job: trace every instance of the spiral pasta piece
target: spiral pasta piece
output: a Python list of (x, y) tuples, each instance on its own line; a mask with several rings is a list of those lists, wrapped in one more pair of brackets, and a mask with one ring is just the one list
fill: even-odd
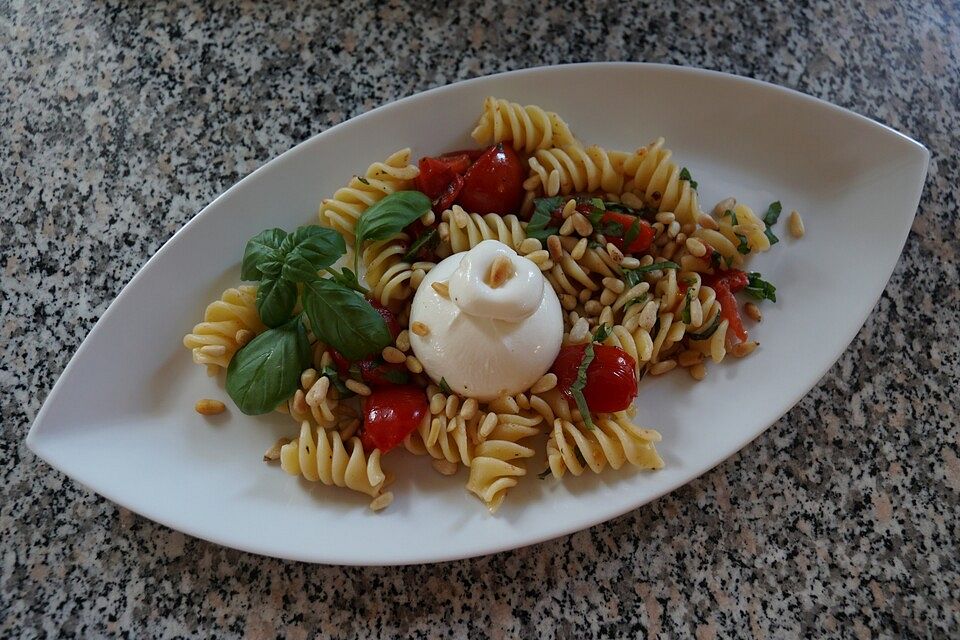
[(410, 280), (413, 274), (412, 264), (402, 260), (409, 245), (409, 236), (403, 232), (385, 240), (372, 242), (363, 249), (362, 260), (365, 267), (365, 280), (372, 289), (372, 295), (385, 306), (392, 300), (404, 300), (411, 294)]
[[(519, 477), (526, 475), (526, 468), (517, 462), (535, 456), (535, 451), (521, 442), (538, 433), (538, 427), (522, 424), (518, 421), (500, 421), (485, 440), (476, 446), (467, 484), (467, 489), (475, 494), (486, 503), (491, 512), (497, 511), (509, 489), (517, 485)], [(534, 423), (539, 424), (542, 419), (537, 415)]]
[(416, 455), (428, 455), (437, 460), (442, 460), (470, 467), (473, 459), (473, 441), (477, 423), (475, 419), (469, 422), (460, 415), (450, 419), (442, 415), (426, 416), (417, 429), (405, 438), (404, 445), (407, 450)]
[(476, 142), (482, 145), (494, 144), (504, 141), (510, 141), (516, 150), (530, 153), (537, 149), (569, 146), (577, 143), (568, 126), (556, 113), (546, 111), (538, 106), (532, 105), (525, 106), (502, 99), (487, 97), (484, 102), (482, 115), (471, 135)]
[(290, 475), (301, 476), (309, 481), (318, 481), (329, 486), (343, 487), (375, 497), (381, 494), (386, 478), (380, 464), (381, 452), (377, 449), (367, 456), (358, 437), (352, 437), (345, 445), (339, 432), (313, 428), (307, 420), (301, 424), (300, 437), (282, 446), (280, 454), (281, 468)]
[(449, 242), (452, 253), (457, 253), (470, 250), (482, 241), (490, 239), (497, 240), (517, 250), (526, 237), (523, 227), (516, 215), (501, 216), (494, 213), (483, 215), (467, 212), (457, 204), (451, 209), (446, 211), (442, 214), (442, 218), (449, 226)]
[(665, 465), (656, 450), (655, 443), (661, 440), (660, 434), (653, 430), (641, 428), (633, 424), (626, 412), (618, 412), (614, 414), (603, 414), (594, 418), (595, 429), (589, 429), (586, 425), (559, 418), (555, 420), (547, 445), (547, 457), (551, 474), (556, 478), (562, 478), (568, 470), (575, 476), (579, 476), (588, 468), (595, 473), (600, 473), (608, 465), (615, 470), (627, 463), (643, 469), (660, 469)]
[(561, 148), (540, 149), (528, 161), (530, 168), (530, 175), (523, 185), (528, 192), (542, 189), (545, 196), (567, 195), (577, 193), (591, 193), (601, 191), (605, 193), (620, 194), (624, 183), (624, 164), (630, 154), (618, 151), (609, 151), (595, 145), (584, 148), (574, 145)]
[(647, 205), (655, 208), (659, 211), (669, 211), (674, 213), (681, 225), (695, 222), (701, 213), (696, 190), (692, 188), (690, 182), (680, 178), (680, 168), (671, 160), (672, 152), (664, 147), (663, 137), (640, 149), (624, 161), (623, 171), (632, 178), (624, 185), (624, 190), (631, 192), (642, 198)]
[(738, 253), (742, 242), (746, 242), (750, 254), (764, 252), (770, 249), (770, 242), (765, 232), (767, 227), (764, 222), (754, 214), (751, 208), (743, 204), (736, 204), (732, 210), (733, 216), (723, 213), (717, 221), (719, 227), (719, 231), (731, 244), (736, 246)]
[(192, 331), (183, 338), (183, 345), (192, 350), (194, 362), (211, 366), (226, 368), (235, 353), (241, 346), (238, 342), (238, 332), (247, 331), (254, 335), (258, 334), (266, 330), (266, 326), (261, 322), (256, 307), (256, 286), (245, 285), (225, 290), (220, 299), (209, 304), (205, 310), (203, 322), (195, 325)]
[(333, 197), (322, 201), (318, 213), (320, 225), (334, 229), (343, 235), (349, 247), (352, 243), (357, 222), (364, 211), (387, 195), (412, 188), (414, 179), (420, 174), (417, 165), (410, 164), (411, 151), (408, 147), (391, 154), (384, 162), (377, 162), (370, 165), (363, 177), (354, 176), (346, 186), (336, 191)]

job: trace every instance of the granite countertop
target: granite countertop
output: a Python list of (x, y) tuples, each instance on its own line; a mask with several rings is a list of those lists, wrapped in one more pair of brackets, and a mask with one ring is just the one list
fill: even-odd
[[(899, 0), (856, 3), (727, 2), (708, 9), (667, 2), (631, 10), (622, 2), (590, 2), (582, 15), (569, 14), (576, 2), (528, 13), (487, 2), (452, 10), (438, 3), (394, 2), (340, 9), (290, 2), (272, 9), (250, 2), (214, 10), (199, 1), (140, 3), (78, 1), (10, 2), (0, 16), (0, 376), (3, 429), (0, 437), (0, 636), (267, 636), (555, 637), (689, 635), (697, 637), (815, 635), (930, 637), (960, 634), (960, 421), (957, 398), (960, 375), (958, 259), (960, 172), (956, 155), (960, 125), (960, 8)], [(745, 450), (696, 481), (644, 508), (584, 532), (500, 555), (433, 566), (346, 568), (314, 566), (249, 555), (190, 538), (117, 507), (52, 470), (26, 449), (23, 439), (46, 394), (91, 326), (136, 270), (187, 220), (229, 185), (297, 142), (381, 103), (459, 79), (527, 66), (589, 60), (640, 60), (690, 65), (733, 72), (792, 87), (879, 120), (925, 143), (932, 152), (929, 177), (903, 256), (873, 314), (840, 361), (796, 407)]]

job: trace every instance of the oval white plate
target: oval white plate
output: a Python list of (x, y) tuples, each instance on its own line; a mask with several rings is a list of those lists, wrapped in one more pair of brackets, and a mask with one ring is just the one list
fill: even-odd
[[(895, 265), (917, 207), (930, 155), (923, 146), (873, 121), (799, 93), (752, 80), (694, 69), (640, 64), (595, 64), (532, 69), (472, 80), (433, 90), (379, 108), (318, 135), (263, 166), (215, 200), (161, 248), (109, 307), (56, 383), (28, 435), (28, 447), (53, 466), (124, 507), (186, 533), (246, 551), (313, 562), (375, 565), (443, 561), (511, 549), (582, 529), (636, 508), (704, 473), (752, 440), (796, 403), (832, 365), (864, 322)], [(193, 402), (200, 397), (227, 398), (219, 383), (192, 362), (180, 339), (225, 287), (236, 285), (245, 240), (266, 227), (291, 228), (314, 221), (318, 202), (368, 165), (407, 145), (413, 147), (415, 157), (470, 145), (468, 135), (488, 94), (560, 112), (583, 141), (631, 150), (660, 135), (698, 182), (704, 208), (731, 194), (762, 212), (770, 201), (781, 200), (786, 210), (777, 230), (782, 242), (750, 264), (778, 287), (778, 304), (764, 304), (764, 321), (752, 331), (763, 347), (749, 358), (712, 367), (706, 382), (696, 385), (683, 373), (643, 381), (639, 398), (639, 423), (661, 430), (666, 468), (658, 472), (617, 472), (566, 479), (562, 484), (535, 478), (545, 465), (538, 457), (528, 466), (528, 476), (494, 517), (462, 487), (466, 477), (441, 478), (426, 461), (397, 451), (384, 461), (396, 474), (395, 501), (384, 513), (370, 513), (362, 496), (298, 481), (259, 459), (279, 435), (294, 433), (287, 417), (251, 418), (234, 411), (210, 421), (194, 413)], [(802, 211), (808, 236), (793, 242), (786, 229), (786, 211)]]

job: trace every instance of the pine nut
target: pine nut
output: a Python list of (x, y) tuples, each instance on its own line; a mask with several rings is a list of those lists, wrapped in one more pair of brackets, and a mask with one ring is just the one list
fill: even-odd
[(306, 401), (305, 394), (302, 389), (298, 389), (295, 393), (292, 400), (292, 409), (297, 414), (304, 414), (309, 412), (309, 406)]
[(570, 341), (575, 344), (585, 343), (589, 335), (589, 324), (585, 318), (580, 318), (573, 326), (570, 331)]
[(710, 216), (706, 214), (702, 214), (698, 216), (697, 221), (701, 227), (715, 231), (719, 229), (719, 226), (715, 219)]
[(562, 236), (567, 236), (571, 235), (574, 231), (574, 226), (573, 217), (566, 219), (562, 224), (559, 230), (559, 234)]
[(705, 256), (707, 252), (706, 246), (697, 238), (687, 238), (685, 243), (686, 248), (690, 254), (698, 258)]
[(263, 456), (263, 461), (268, 462), (278, 460), (280, 457), (280, 452), (282, 447), (292, 441), (289, 438), (281, 437), (269, 448), (265, 452)]
[(593, 233), (593, 226), (583, 214), (579, 212), (576, 212), (572, 215), (573, 225), (578, 235), (587, 238)]
[(803, 221), (798, 211), (794, 210), (791, 213), (789, 221), (789, 229), (792, 237), (799, 239), (805, 236), (805, 229)]
[(512, 261), (506, 255), (498, 255), (492, 263), (488, 273), (488, 283), (491, 288), (498, 288), (507, 282), (514, 274), (514, 269)]
[(688, 369), (689, 373), (694, 380), (700, 381), (704, 379), (706, 375), (706, 367), (704, 363), (700, 363), (693, 366)]
[(762, 319), (762, 314), (758, 306), (755, 303), (747, 302), (744, 307), (746, 315), (756, 322), (760, 322)]
[(675, 360), (670, 359), (652, 365), (649, 370), (650, 375), (655, 376), (662, 375), (672, 370), (676, 367), (677, 363)]
[(562, 259), (563, 255), (562, 244), (561, 246), (560, 238), (555, 235), (550, 235), (547, 240), (547, 245), (549, 250), (550, 256), (553, 260), (558, 261)]
[(591, 299), (585, 303), (584, 308), (585, 313), (589, 316), (597, 316), (601, 312), (602, 306), (600, 302), (596, 300)]
[(560, 189), (560, 173), (555, 169), (551, 171), (548, 177), (546, 188), (547, 194), (551, 196), (556, 195)]
[(571, 256), (574, 260), (578, 260), (582, 259), (585, 254), (586, 250), (588, 246), (588, 239), (585, 237), (580, 239), (574, 247), (571, 252)]
[(616, 293), (609, 289), (604, 289), (602, 292), (599, 300), (600, 304), (605, 306), (612, 305), (616, 301), (617, 297)]
[[(404, 329), (399, 333), (395, 342), (397, 349), (403, 352), (407, 352), (410, 348), (409, 334), (408, 330)], [(417, 322), (413, 323), (417, 325), (422, 325), (422, 323)], [(425, 324), (422, 328), (426, 329)], [(426, 331), (429, 333), (429, 330)]]
[(624, 255), (620, 249), (613, 244), (608, 242), (606, 246), (607, 252), (616, 264), (621, 264), (624, 258)]
[(379, 511), (390, 505), (394, 499), (394, 493), (387, 491), (372, 500), (369, 506), (372, 511)]
[(557, 376), (553, 373), (548, 373), (543, 376), (530, 388), (530, 392), (536, 394), (543, 393), (556, 387), (558, 380)]
[(431, 210), (426, 213), (420, 217), (420, 221), (424, 226), (429, 227), (433, 225), (436, 221), (436, 214)]
[(439, 415), (444, 411), (446, 403), (446, 396), (440, 392), (435, 392), (430, 398), (429, 407), (431, 415)]
[(430, 332), (428, 326), (422, 322), (418, 321), (414, 321), (411, 326), (411, 331), (415, 334), (421, 337), (427, 336)]
[(499, 422), (497, 414), (491, 412), (486, 415), (478, 431), (480, 437), (485, 439), (492, 432)]
[(433, 282), (431, 285), (434, 290), (442, 297), (449, 298), (449, 288), (447, 282)]
[(411, 355), (406, 357), (406, 366), (409, 371), (416, 374), (421, 373), (423, 369), (422, 365), (416, 357)]
[(631, 256), (624, 256), (620, 263), (620, 266), (625, 269), (637, 269), (640, 265), (640, 260), (635, 257)]
[(655, 216), (655, 220), (665, 225), (669, 225), (675, 221), (675, 214), (671, 212), (660, 212)]
[[(715, 206), (713, 210), (713, 216), (721, 216), (728, 210), (732, 210), (736, 205), (736, 201), (734, 197), (729, 197), (725, 199), (718, 202)], [(706, 226), (702, 223), (701, 221), (701, 225)]]
[(460, 417), (467, 421), (472, 420), (477, 414), (479, 407), (478, 401), (473, 398), (468, 398), (461, 407), (460, 412)]
[(358, 395), (363, 396), (367, 396), (371, 395), (371, 389), (365, 384), (361, 382), (351, 379), (347, 379), (345, 383), (346, 387)]
[(575, 199), (571, 198), (565, 204), (563, 208), (561, 213), (562, 219), (566, 220), (568, 218), (576, 212), (576, 208), (577, 204)]
[(397, 364), (405, 362), (406, 356), (402, 351), (393, 346), (389, 346), (384, 348), (381, 355), (386, 362), (394, 364)]
[(234, 340), (237, 344), (238, 348), (246, 345), (255, 337), (253, 332), (249, 330), (245, 329), (241, 329), (236, 332)]
[(224, 403), (213, 399), (202, 399), (196, 402), (195, 407), (196, 412), (203, 415), (216, 415), (225, 411), (226, 407)]
[(584, 289), (579, 292), (578, 296), (578, 300), (582, 303), (588, 302), (592, 296), (592, 292), (588, 289)]
[(518, 247), (518, 252), (524, 255), (533, 253), (542, 249), (542, 243), (536, 238), (527, 238), (522, 241)]
[(759, 343), (755, 341), (749, 341), (747, 342), (743, 342), (732, 346), (728, 351), (733, 357), (741, 358), (745, 357), (754, 351), (759, 345)]
[(563, 308), (567, 311), (571, 311), (576, 308), (577, 304), (577, 300), (575, 296), (568, 294), (562, 294), (560, 297), (560, 301)]
[(323, 376), (314, 383), (306, 394), (305, 400), (307, 405), (311, 407), (319, 407), (325, 400), (329, 391), (330, 385), (330, 380), (327, 376)]
[(450, 395), (446, 398), (444, 414), (448, 420), (451, 420), (457, 416), (460, 406), (460, 401), (458, 395)]
[(300, 376), (301, 388), (308, 390), (312, 388), (318, 379), (317, 371), (311, 367), (303, 371)]
[(641, 209), (645, 206), (643, 200), (635, 194), (631, 192), (625, 192), (620, 197), (622, 204), (633, 209)]

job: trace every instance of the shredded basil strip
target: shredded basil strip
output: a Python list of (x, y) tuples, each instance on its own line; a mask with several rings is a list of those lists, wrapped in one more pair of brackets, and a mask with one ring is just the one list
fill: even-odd
[(441, 377), (439, 384), (440, 389), (443, 393), (448, 394), (452, 394), (452, 391), (444, 377)]
[(609, 336), (612, 332), (612, 328), (606, 323), (604, 323), (598, 326), (593, 335), (593, 341), (599, 343), (604, 342)]
[(413, 242), (408, 250), (404, 255), (402, 259), (403, 262), (413, 262), (418, 254), (424, 247), (428, 247), (432, 248), (439, 243), (438, 229), (431, 229), (429, 232), (422, 235)]
[(579, 411), (587, 427), (591, 430), (595, 428), (587, 403), (583, 394), (583, 390), (586, 385), (587, 371), (595, 356), (593, 342), (587, 344), (585, 349), (583, 358), (578, 368), (577, 377), (573, 384), (571, 385), (570, 392), (576, 403)]
[(693, 189), (697, 189), (698, 185), (698, 182), (694, 181), (689, 171), (686, 167), (683, 167), (679, 175), (679, 179), (682, 180), (688, 181)]
[(526, 228), (526, 235), (539, 240), (545, 245), (549, 236), (558, 234), (559, 227), (550, 225), (553, 221), (552, 212), (562, 206), (565, 199), (561, 196), (547, 198), (539, 198), (534, 200), (534, 211)]
[(721, 314), (717, 313), (713, 321), (709, 327), (702, 332), (698, 333), (691, 333), (687, 334), (690, 339), (695, 340), (704, 340), (711, 337), (715, 333), (721, 322)]
[(691, 321), (691, 315), (692, 289), (688, 289), (685, 295), (685, 303), (683, 308), (681, 312), (681, 319), (685, 324), (689, 325)]
[(660, 262), (630, 270), (624, 270), (624, 280), (628, 289), (638, 284), (641, 280), (641, 275), (649, 272), (667, 269), (680, 270), (680, 265), (671, 261)]
[(329, 365), (321, 371), (321, 375), (328, 377), (331, 383), (337, 390), (340, 394), (341, 398), (348, 397), (354, 395), (354, 392), (348, 388), (340, 377), (338, 371), (333, 366)]
[(771, 203), (762, 219), (765, 225), (765, 233), (771, 245), (778, 243), (779, 241), (778, 237), (772, 232), (771, 227), (776, 224), (782, 211), (782, 204), (778, 201)]
[(748, 284), (744, 290), (749, 295), (758, 300), (769, 300), (776, 303), (776, 287), (771, 283), (762, 279), (760, 273), (754, 272), (748, 273)]

